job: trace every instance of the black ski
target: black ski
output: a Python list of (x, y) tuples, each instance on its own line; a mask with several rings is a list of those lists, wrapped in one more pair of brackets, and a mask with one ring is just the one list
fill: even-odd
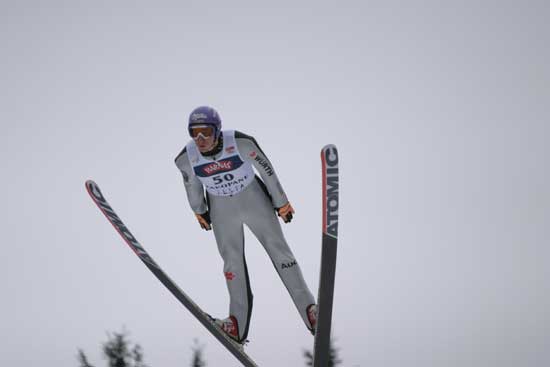
[(205, 312), (186, 295), (162, 270), (145, 250), (121, 220), (109, 204), (94, 181), (88, 180), (86, 183), (86, 188), (91, 197), (103, 213), (130, 247), (149, 269), (168, 289), (198, 320), (204, 326), (246, 367), (257, 367), (256, 363), (245, 353), (241, 345), (237, 343), (224, 334)]
[(327, 367), (329, 364), (332, 314), (337, 251), (339, 194), (338, 154), (337, 148), (333, 145), (327, 145), (322, 149), (321, 154), (323, 182), (322, 183), (323, 220), (322, 233), (322, 246), (321, 263), (318, 296), (318, 313), (317, 326), (314, 341), (314, 367)]

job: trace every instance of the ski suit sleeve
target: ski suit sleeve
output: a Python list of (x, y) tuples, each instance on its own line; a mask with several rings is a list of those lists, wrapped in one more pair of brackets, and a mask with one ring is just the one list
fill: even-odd
[(271, 197), (274, 208), (280, 208), (289, 202), (271, 163), (254, 138), (240, 132), (236, 131), (235, 136), (239, 152), (242, 158), (252, 163), (257, 172), (259, 173)]
[(199, 179), (196, 177), (190, 164), (186, 150), (185, 148), (175, 159), (175, 163), (182, 175), (184, 184), (186, 191), (189, 204), (193, 212), (197, 214), (202, 214), (206, 212), (208, 208), (205, 199), (203, 186)]

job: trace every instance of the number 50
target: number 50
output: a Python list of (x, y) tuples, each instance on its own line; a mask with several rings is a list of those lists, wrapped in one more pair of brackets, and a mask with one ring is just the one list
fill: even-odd
[(216, 185), (217, 184), (221, 184), (224, 180), (227, 181), (231, 181), (234, 179), (234, 175), (228, 173), (222, 176), (220, 175), (212, 177)]

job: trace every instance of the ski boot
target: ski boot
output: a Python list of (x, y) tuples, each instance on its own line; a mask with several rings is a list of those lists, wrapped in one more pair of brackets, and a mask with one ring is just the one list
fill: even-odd
[(247, 342), (239, 340), (238, 323), (234, 316), (230, 316), (224, 320), (220, 319), (214, 318), (208, 314), (207, 314), (210, 318), (212, 322), (216, 324), (242, 351), (243, 349), (243, 345)]
[(310, 328), (309, 329), (313, 336), (314, 335), (315, 335), (317, 321), (317, 317), (318, 313), (317, 306), (316, 304), (312, 304), (308, 306), (306, 311), (307, 313), (308, 320), (310, 324)]

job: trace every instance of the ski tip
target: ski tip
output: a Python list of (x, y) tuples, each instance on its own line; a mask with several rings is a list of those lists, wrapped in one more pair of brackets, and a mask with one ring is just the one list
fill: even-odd
[(85, 185), (87, 192), (91, 195), (95, 192), (99, 192), (99, 188), (98, 186), (93, 180), (89, 179), (87, 181), (86, 179)]
[(321, 159), (323, 163), (323, 168), (328, 160), (334, 163), (331, 165), (337, 165), (338, 159), (338, 151), (335, 145), (333, 144), (326, 144), (321, 151)]
[(97, 186), (97, 185), (93, 180), (89, 179), (87, 180), (86, 180), (85, 184), (86, 188), (90, 187), (91, 186)]
[(329, 144), (325, 145), (322, 149), (322, 151), (331, 150), (335, 150), (337, 149), (335, 145), (333, 144)]
[(329, 154), (334, 155), (338, 155), (338, 151), (335, 145), (333, 144), (328, 144), (324, 146), (321, 151), (321, 155), (322, 159)]

